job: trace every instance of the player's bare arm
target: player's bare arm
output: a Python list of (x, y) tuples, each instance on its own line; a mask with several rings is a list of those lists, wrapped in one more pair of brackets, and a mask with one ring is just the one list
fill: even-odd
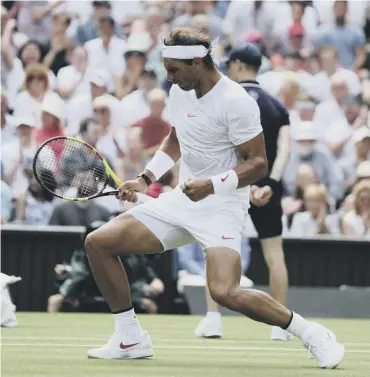
[(217, 191), (216, 185), (219, 180), (221, 184), (225, 184), (228, 179), (237, 179), (237, 188), (247, 187), (262, 178), (267, 174), (267, 161), (263, 132), (246, 142), (236, 146), (236, 151), (245, 161), (232, 170), (236, 173), (236, 177), (231, 177), (232, 173), (228, 172), (218, 177), (214, 177), (206, 180), (189, 180), (184, 184), (183, 191), (192, 201), (198, 201), (203, 199)]
[(151, 161), (144, 170), (142, 174), (139, 175), (137, 179), (133, 180), (127, 181), (120, 187), (120, 198), (130, 202), (137, 202), (137, 197), (136, 192), (144, 192), (152, 182), (154, 182), (160, 178), (164, 174), (173, 167), (176, 161), (178, 161), (181, 156), (179, 142), (176, 134), (176, 130), (173, 126), (170, 132), (163, 142)]
[[(270, 177), (273, 180), (277, 182), (281, 181), (284, 172), (286, 167), (289, 160), (291, 148), (290, 125), (285, 125), (280, 128), (278, 138), (278, 143), (277, 154), (271, 170)], [(273, 190), (271, 186), (267, 185), (263, 187), (251, 186), (251, 192), (250, 199), (253, 204), (257, 206), (265, 206), (270, 200), (273, 194)]]

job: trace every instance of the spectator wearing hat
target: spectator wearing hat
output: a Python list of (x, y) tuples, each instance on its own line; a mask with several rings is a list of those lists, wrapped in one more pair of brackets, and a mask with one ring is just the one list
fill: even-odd
[(333, 8), (335, 22), (334, 25), (322, 25), (316, 34), (314, 44), (317, 49), (324, 46), (334, 47), (338, 52), (340, 64), (343, 68), (354, 69), (360, 68), (363, 64), (365, 59), (365, 36), (363, 30), (356, 26), (350, 25), (347, 23), (348, 1), (333, 1)]
[(103, 95), (107, 97), (111, 103), (110, 107), (112, 111), (112, 124), (116, 126), (120, 124), (118, 115), (120, 114), (119, 110), (119, 102), (117, 98), (109, 94), (108, 93), (109, 76), (107, 71), (99, 69), (89, 69), (86, 73), (90, 88), (89, 91), (84, 94), (79, 95), (69, 101), (67, 107), (67, 134), (72, 136), (77, 135), (81, 121), (86, 118), (93, 117), (93, 100), (98, 97)]
[(35, 131), (37, 127), (35, 118), (27, 114), (14, 118), (14, 124), (16, 128), (16, 137), (14, 141), (2, 147), (2, 153), (1, 160), (4, 170), (4, 180), (11, 188), (13, 197), (17, 198), (27, 190), (27, 181), (23, 174), (23, 170), (22, 166), (32, 166), (32, 161), (37, 150), (37, 146), (35, 140)]
[(318, 50), (318, 60), (320, 71), (315, 76), (315, 82), (317, 90), (314, 97), (321, 101), (327, 100), (332, 97), (331, 88), (331, 78), (335, 73), (340, 73), (343, 78), (346, 82), (350, 96), (356, 96), (360, 94), (362, 90), (360, 81), (358, 75), (353, 70), (344, 68), (340, 66), (338, 51), (333, 47), (324, 46)]
[(126, 50), (126, 42), (122, 39), (114, 35), (115, 27), (115, 20), (110, 16), (105, 16), (100, 18), (98, 24), (100, 36), (85, 43), (85, 47), (88, 53), (89, 67), (94, 68), (105, 69), (109, 74), (108, 91), (113, 92), (114, 90), (114, 77), (125, 70), (125, 63), (124, 54)]
[(67, 34), (67, 30), (71, 23), (71, 18), (70, 14), (62, 10), (60, 11), (56, 9), (52, 14), (52, 30), (51, 39), (46, 48), (48, 52), (44, 58), (43, 62), (46, 66), (52, 70), (55, 75), (57, 75), (59, 70), (69, 64), (68, 61), (70, 57), (73, 47), (72, 42)]
[(18, 117), (26, 113), (35, 117), (38, 128), (41, 126), (41, 105), (49, 89), (48, 69), (45, 65), (39, 64), (33, 64), (27, 67), (24, 83), (24, 90), (16, 96), (14, 108), (14, 116)]
[(336, 162), (329, 148), (324, 144), (318, 142), (319, 135), (317, 128), (313, 122), (301, 122), (293, 136), (294, 144), (293, 142), (291, 157), (284, 174), (284, 180), (285, 186), (289, 195), (293, 195), (295, 188), (296, 177), (298, 168), (302, 163), (308, 164), (312, 166), (315, 172), (318, 182), (324, 185), (328, 190), (329, 196), (336, 201), (341, 200), (344, 194), (344, 177), (341, 169)]
[(57, 80), (57, 88), (60, 95), (66, 102), (66, 103), (82, 94), (88, 93), (90, 89), (90, 85), (87, 72), (88, 58), (86, 49), (82, 46), (76, 46), (72, 52), (71, 61), (71, 65), (62, 68), (58, 71)]
[[(94, 39), (99, 38), (99, 22), (100, 18), (111, 15), (111, 5), (109, 1), (92, 1), (93, 12), (89, 20), (83, 24), (78, 26), (76, 34), (73, 39), (74, 45), (80, 45), (84, 44), (89, 41)], [(120, 33), (119, 26), (115, 24), (115, 34), (117, 35)]]
[(291, 235), (295, 237), (299, 237), (312, 236), (320, 234), (327, 234), (338, 235), (340, 234), (339, 219), (337, 215), (330, 215), (328, 211), (329, 207), (329, 198), (325, 186), (318, 184), (310, 184), (304, 191), (304, 204), (306, 211), (297, 213), (294, 215), (292, 225), (290, 231)]
[(364, 179), (355, 185), (353, 192), (354, 200), (353, 205), (354, 209), (348, 212), (344, 215), (342, 220), (343, 234), (349, 236), (361, 236), (370, 237), (370, 179)]
[(138, 89), (137, 88), (137, 84), (140, 77), (144, 69), (147, 59), (146, 53), (150, 45), (150, 41), (145, 38), (145, 34), (141, 39), (141, 35), (135, 35), (129, 38), (127, 45), (127, 49), (124, 54), (126, 68), (125, 71), (117, 75), (115, 79), (115, 94), (118, 99), (121, 100), (127, 95)]
[(165, 91), (156, 87), (148, 93), (148, 102), (150, 110), (150, 115), (135, 123), (130, 127), (137, 127), (141, 129), (141, 136), (145, 155), (149, 158), (153, 156), (161, 144), (164, 138), (169, 134), (171, 127), (169, 123), (165, 121), (162, 117), (165, 106), (167, 95)]
[(41, 105), (42, 127), (36, 131), (36, 141), (38, 145), (43, 143), (50, 138), (64, 135), (64, 128), (65, 106), (64, 101), (60, 98), (58, 94), (54, 92), (49, 92), (45, 97)]
[(369, 127), (363, 126), (354, 131), (352, 139), (355, 145), (356, 151), (356, 160), (357, 164), (361, 164), (363, 162), (370, 160), (370, 129)]

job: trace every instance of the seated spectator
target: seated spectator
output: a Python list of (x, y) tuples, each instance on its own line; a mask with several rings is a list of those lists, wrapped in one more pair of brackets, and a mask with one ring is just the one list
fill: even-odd
[(140, 40), (140, 35), (139, 38), (132, 37), (128, 40), (126, 52), (124, 54), (126, 64), (126, 68), (124, 72), (118, 74), (115, 78), (115, 94), (118, 99), (121, 100), (126, 96), (136, 90), (137, 90), (138, 81), (144, 69), (147, 59), (146, 52), (149, 48), (149, 41), (143, 40), (145, 41)]
[(318, 54), (318, 60), (321, 70), (315, 76), (317, 92), (314, 97), (321, 101), (328, 100), (332, 97), (331, 88), (331, 77), (339, 72), (346, 82), (350, 96), (356, 96), (361, 94), (362, 89), (358, 75), (353, 70), (342, 68), (339, 61), (338, 52), (335, 48), (326, 46), (319, 49)]
[(355, 144), (356, 154), (356, 160), (357, 164), (362, 162), (365, 161), (370, 160), (370, 128), (365, 126), (361, 127), (354, 131), (352, 140)]
[(348, 24), (347, 16), (348, 10), (348, 1), (333, 1), (333, 8), (335, 23), (334, 25), (322, 25), (319, 29), (315, 37), (315, 46), (317, 49), (324, 46), (329, 46), (335, 48), (338, 52), (340, 63), (342, 67), (356, 69), (362, 66), (365, 56), (364, 52), (365, 38), (363, 30), (357, 26), (355, 26)]
[(169, 133), (171, 128), (170, 124), (163, 120), (163, 111), (164, 111), (167, 98), (166, 92), (162, 89), (156, 88), (149, 92), (147, 97), (150, 113), (148, 116), (133, 124), (131, 127), (137, 127), (141, 129), (141, 134), (144, 152), (147, 157), (152, 157), (160, 146), (163, 140)]
[(353, 192), (354, 200), (354, 209), (344, 215), (342, 220), (343, 234), (349, 236), (363, 236), (370, 237), (370, 179), (365, 179), (355, 185)]
[(14, 112), (14, 116), (29, 115), (35, 117), (36, 121), (37, 127), (41, 127), (41, 105), (49, 89), (49, 81), (46, 67), (41, 64), (32, 64), (27, 68), (24, 83), (24, 90), (17, 95), (15, 99)]
[(5, 145), (15, 141), (16, 139), (16, 128), (14, 124), (14, 119), (8, 112), (8, 102), (7, 93), (5, 90), (1, 90), (1, 144), (2, 148)]
[(108, 87), (109, 92), (114, 92), (114, 77), (125, 70), (124, 52), (126, 51), (126, 42), (122, 39), (114, 35), (115, 29), (115, 20), (110, 16), (104, 16), (99, 19), (99, 37), (91, 40), (85, 43), (85, 47), (88, 53), (88, 57), (89, 67), (95, 69), (97, 68), (106, 70), (109, 76)]
[(337, 201), (343, 198), (345, 189), (343, 172), (336, 162), (329, 148), (324, 144), (318, 142), (318, 132), (316, 126), (311, 122), (301, 122), (293, 138), (294, 142), (293, 141), (291, 156), (284, 174), (284, 183), (288, 193), (291, 197), (294, 193), (298, 167), (303, 163), (311, 165), (313, 168), (318, 182), (324, 185), (327, 189), (330, 197)]
[(212, 38), (216, 38), (224, 33), (223, 32), (222, 21), (219, 17), (215, 15), (211, 8), (208, 8), (209, 6), (208, 2), (204, 1), (186, 1), (186, 13), (180, 16), (174, 20), (172, 24), (172, 28), (191, 26), (193, 16), (201, 14), (206, 14), (208, 21), (210, 34)]
[(73, 47), (72, 42), (67, 35), (67, 30), (71, 23), (71, 16), (66, 12), (58, 10), (54, 10), (52, 17), (52, 32), (51, 39), (45, 49), (49, 52), (44, 56), (43, 62), (47, 67), (51, 69), (54, 74), (57, 75), (59, 70), (69, 64), (70, 55), (72, 51)]
[[(177, 248), (177, 252), (179, 265), (178, 267), (179, 271), (178, 290), (182, 294), (184, 285), (198, 285), (205, 286), (206, 267), (204, 254), (199, 243), (191, 243)], [(242, 267), (240, 285), (245, 288), (249, 288), (253, 286), (253, 282), (245, 276), (250, 263), (250, 254), (251, 250), (248, 238), (242, 238), (241, 257)]]
[(304, 194), (304, 199), (306, 211), (297, 213), (294, 215), (292, 225), (290, 231), (291, 235), (295, 237), (302, 237), (323, 234), (331, 234), (336, 235), (340, 234), (338, 215), (329, 215), (329, 200), (326, 188), (322, 185), (313, 184), (306, 187)]
[(9, 222), (10, 219), (12, 214), (12, 196), (11, 189), (4, 180), (4, 170), (2, 164), (1, 165), (1, 185), (0, 190), (1, 196), (0, 207), (1, 205), (0, 220), (0, 224), (4, 224), (8, 222)]
[(42, 116), (41, 128), (37, 130), (36, 135), (36, 141), (38, 145), (43, 143), (50, 138), (64, 135), (64, 120), (65, 114), (64, 105), (65, 107), (64, 101), (60, 98), (58, 94), (54, 92), (49, 92), (45, 97), (41, 105), (41, 118)]
[[(14, 64), (13, 69), (9, 72), (8, 81), (8, 87), (10, 107), (13, 109), (16, 104), (15, 100), (18, 92), (22, 90), (24, 85), (26, 73), (29, 66), (35, 64), (42, 64), (43, 58), (45, 54), (44, 52), (44, 48), (41, 44), (34, 40), (30, 40), (25, 43), (21, 47), (18, 52), (19, 59), (17, 58), (14, 59)], [(48, 83), (49, 89), (54, 89), (56, 85), (56, 78), (53, 72), (45, 66), (48, 78)]]
[(147, 95), (152, 89), (156, 88), (157, 82), (157, 77), (154, 71), (144, 70), (141, 75), (138, 81), (138, 89), (129, 94), (123, 98), (120, 102), (121, 126), (125, 127), (129, 127), (136, 122), (143, 118), (149, 116), (150, 110), (147, 99)]
[(87, 71), (88, 57), (87, 52), (85, 48), (81, 46), (74, 47), (71, 57), (71, 65), (68, 65), (62, 68), (58, 71), (57, 80), (57, 85), (58, 91), (60, 95), (64, 100), (68, 101), (73, 99), (81, 95), (88, 93), (90, 89), (90, 85), (88, 76)]
[[(15, 218), (16, 222), (20, 222), (25, 224), (38, 225), (44, 225), (48, 224), (51, 215), (56, 201), (57, 200), (54, 195), (40, 185), (37, 181), (33, 174), (32, 165), (24, 164), (23, 171), (28, 180), (28, 188), (27, 192), (19, 197), (16, 202), (16, 211)], [(52, 175), (45, 171), (41, 173), (41, 179), (46, 180), (51, 185), (51, 189), (55, 190), (57, 184)]]
[(300, 212), (305, 210), (303, 198), (304, 198), (304, 191), (306, 187), (312, 184), (317, 183), (315, 172), (312, 166), (308, 164), (301, 164), (298, 168), (297, 173), (295, 190), (292, 196), (287, 196), (282, 199), (282, 206), (284, 215), (288, 216), (289, 220), (288, 222), (290, 226), (292, 218), (296, 212)]
[(37, 146), (34, 139), (36, 126), (36, 120), (31, 116), (24, 116), (13, 119), (16, 127), (16, 139), (8, 144), (3, 146), (1, 159), (4, 170), (4, 181), (11, 187), (12, 193), (12, 197), (16, 199), (27, 191), (28, 186), (28, 182), (23, 172), (23, 165), (32, 166), (32, 161), (37, 150)]
[(110, 107), (112, 110), (112, 124), (116, 126), (120, 124), (121, 109), (119, 107), (119, 102), (116, 97), (108, 94), (108, 88), (109, 75), (105, 70), (97, 69), (90, 69), (87, 73), (89, 84), (89, 91), (74, 98), (69, 101), (67, 107), (67, 134), (70, 135), (75, 136), (78, 132), (81, 121), (87, 118), (93, 117), (93, 100), (98, 97), (103, 95), (110, 99)]
[[(83, 24), (78, 26), (76, 34), (74, 37), (74, 45), (81, 45), (91, 40), (95, 39), (99, 37), (99, 21), (102, 17), (109, 16), (111, 12), (111, 3), (108, 1), (92, 1), (93, 12), (89, 20)], [(119, 33), (119, 28), (117, 24), (115, 27), (115, 34)]]
[(324, 139), (329, 125), (345, 120), (345, 117), (343, 109), (343, 105), (344, 99), (348, 97), (349, 93), (346, 77), (340, 72), (337, 72), (330, 77), (331, 87), (331, 92), (332, 96), (331, 98), (320, 103), (316, 108), (313, 122), (317, 125), (321, 135)]

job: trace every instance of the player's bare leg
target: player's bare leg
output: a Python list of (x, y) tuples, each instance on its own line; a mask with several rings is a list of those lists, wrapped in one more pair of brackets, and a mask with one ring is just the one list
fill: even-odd
[(266, 293), (252, 289), (244, 290), (240, 287), (239, 281), (241, 272), (241, 264), (239, 254), (234, 250), (220, 247), (207, 249), (206, 261), (207, 265), (207, 277), (208, 285), (211, 297), (220, 305), (241, 313), (254, 320), (285, 329), (291, 334), (300, 338), (304, 346), (310, 349), (312, 354), (316, 359), (320, 367), (327, 368), (335, 368), (342, 360), (344, 356), (344, 346), (336, 342), (335, 335), (329, 330), (318, 324), (307, 321), (299, 315), (290, 311)]
[[(281, 236), (261, 239), (261, 242), (264, 258), (268, 267), (269, 273), (269, 284), (271, 291), (271, 296), (277, 301), (284, 305), (287, 305), (288, 282), (288, 274), (286, 266)], [(271, 340), (291, 340), (291, 335), (279, 327), (272, 327)]]
[(129, 284), (126, 273), (117, 255), (137, 253), (153, 253), (162, 251), (162, 246), (160, 242), (144, 225), (129, 214), (122, 214), (87, 236), (85, 243), (85, 247), (94, 277), (98, 286), (114, 316), (115, 322), (115, 332), (107, 344), (101, 348), (90, 350), (87, 355), (91, 358), (118, 359), (123, 358), (140, 358), (152, 356), (152, 347), (150, 338), (147, 333), (143, 332), (138, 322), (132, 306)]

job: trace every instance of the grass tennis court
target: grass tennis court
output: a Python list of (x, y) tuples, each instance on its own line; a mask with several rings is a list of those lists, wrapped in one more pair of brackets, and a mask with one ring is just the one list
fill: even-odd
[(317, 368), (314, 360), (309, 359), (306, 351), (297, 340), (285, 343), (268, 341), (269, 328), (241, 317), (224, 317), (224, 338), (220, 340), (196, 339), (192, 333), (200, 317), (192, 316), (141, 316), (140, 320), (143, 328), (149, 331), (152, 337), (155, 355), (151, 360), (120, 361), (90, 360), (86, 358), (86, 351), (90, 348), (102, 345), (112, 333), (113, 321), (109, 314), (70, 314), (18, 313), (19, 328), (11, 329), (2, 329), (2, 377), (28, 376), (69, 377), (73, 376), (130, 377), (144, 376), (149, 377), (235, 377), (239, 376), (258, 377), (289, 377), (322, 376), (351, 377), (370, 376), (370, 320), (337, 320), (327, 319), (320, 321), (332, 329), (337, 335), (338, 339), (345, 344), (347, 352), (345, 359), (337, 370), (321, 370)]

